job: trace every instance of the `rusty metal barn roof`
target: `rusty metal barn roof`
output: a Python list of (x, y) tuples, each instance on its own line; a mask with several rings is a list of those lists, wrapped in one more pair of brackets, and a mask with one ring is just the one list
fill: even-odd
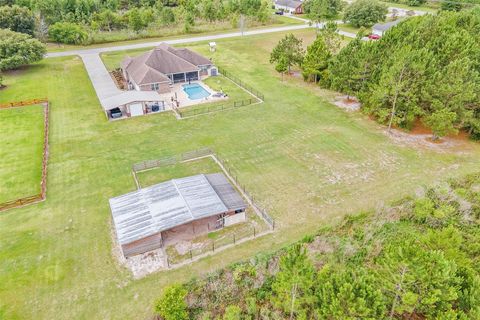
[(241, 197), (229, 183), (223, 173), (208, 175), (197, 175), (168, 181), (134, 191), (127, 194), (110, 199), (110, 205), (117, 236), (120, 244), (127, 244), (132, 242), (192, 221), (220, 214), (230, 210), (245, 208), (245, 205)]

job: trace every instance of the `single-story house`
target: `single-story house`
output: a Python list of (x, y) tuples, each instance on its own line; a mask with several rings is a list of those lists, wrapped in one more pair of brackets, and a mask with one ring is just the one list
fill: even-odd
[(303, 3), (302, 1), (294, 0), (275, 0), (274, 4), (276, 10), (282, 10), (285, 12), (293, 14), (302, 14), (303, 12)]
[(385, 23), (378, 23), (372, 26), (372, 34), (378, 35), (379, 36), (383, 36), (386, 31), (387, 31), (401, 22), (402, 22), (402, 19), (398, 19), (393, 21)]
[(116, 235), (125, 257), (133, 256), (160, 248), (168, 236), (168, 232), (177, 227), (201, 222), (214, 224), (213, 230), (239, 222), (245, 221), (245, 215), (246, 205), (243, 199), (222, 173), (213, 174), (203, 174), (171, 180), (138, 190), (110, 199), (110, 206)]
[(126, 57), (121, 64), (121, 69), (130, 89), (141, 91), (155, 91), (159, 93), (166, 93), (170, 92), (170, 84), (200, 80), (204, 77), (212, 74), (216, 75), (216, 68), (214, 68), (212, 61), (186, 48), (174, 48), (165, 43), (161, 43), (159, 46), (137, 57)]

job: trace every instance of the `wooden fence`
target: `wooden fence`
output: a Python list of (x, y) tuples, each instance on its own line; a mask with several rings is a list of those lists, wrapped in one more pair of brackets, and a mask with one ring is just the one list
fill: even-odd
[(0, 109), (4, 109), (11, 108), (26, 106), (38, 104), (48, 104), (48, 99), (46, 98), (42, 98), (40, 99), (35, 99), (20, 101), (14, 102), (0, 103)]
[(0, 212), (6, 210), (23, 206), (35, 203), (42, 201), (46, 199), (47, 185), (47, 170), (48, 164), (49, 146), (49, 142), (48, 138), (49, 134), (49, 103), (47, 98), (42, 99), (35, 99), (23, 101), (13, 102), (6, 103), (0, 104), (0, 109), (5, 109), (10, 108), (21, 107), (31, 105), (42, 104), (44, 108), (44, 139), (43, 144), (42, 167), (42, 174), (40, 186), (40, 193), (35, 195), (0, 203)]

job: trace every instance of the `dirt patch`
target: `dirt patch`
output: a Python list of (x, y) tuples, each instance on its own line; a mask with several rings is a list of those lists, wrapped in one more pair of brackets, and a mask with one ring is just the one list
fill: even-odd
[(345, 96), (339, 96), (335, 97), (335, 99), (334, 104), (339, 107), (345, 110), (350, 112), (359, 111), (361, 107), (361, 104), (356, 97), (348, 96), (343, 95)]
[(411, 132), (407, 132), (397, 129), (393, 129), (389, 132), (385, 128), (384, 133), (388, 136), (395, 142), (402, 145), (409, 146), (418, 147), (427, 149), (439, 152), (458, 152), (462, 153), (468, 151), (469, 147), (468, 143), (464, 135), (453, 137), (444, 137), (438, 140), (432, 140), (432, 133), (421, 133), (417, 130), (412, 130)]
[(166, 261), (167, 257), (163, 249), (162, 248), (156, 250), (150, 251), (146, 253), (127, 258), (124, 263), (127, 268), (132, 272), (133, 276), (137, 279), (156, 271), (166, 269), (167, 265)]
[(123, 254), (120, 244), (118, 243), (114, 229), (112, 225), (110, 225), (110, 231), (113, 242), (112, 253), (115, 258), (119, 261), (120, 265), (128, 269), (132, 273), (134, 278), (137, 279), (141, 278), (149, 274), (158, 271), (168, 269), (167, 256), (163, 248), (161, 248), (138, 255), (132, 257), (126, 258)]

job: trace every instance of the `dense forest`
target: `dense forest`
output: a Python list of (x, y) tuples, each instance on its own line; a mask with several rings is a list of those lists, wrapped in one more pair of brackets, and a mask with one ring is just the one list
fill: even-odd
[(174, 285), (166, 289), (155, 305), (155, 312), (165, 320), (198, 319), (377, 319), (403, 319), (472, 320), (480, 318), (480, 173), (462, 179), (452, 180), (418, 192), (416, 198), (407, 198), (375, 211), (348, 217), (337, 227), (325, 228), (315, 235), (306, 237), (300, 242), (272, 255), (259, 255), (247, 262), (239, 263), (183, 285)]
[(328, 39), (321, 33), (315, 42), (308, 48), (305, 60), (301, 63), (306, 79), (314, 79), (321, 85), (359, 98), (363, 105), (363, 111), (373, 116), (381, 123), (404, 128), (411, 128), (418, 119), (422, 119), (423, 124), (433, 131), (434, 139), (463, 130), (467, 131), (472, 138), (480, 139), (480, 9), (460, 12), (442, 12), (437, 15), (429, 15), (407, 19), (390, 30), (379, 41), (364, 41), (361, 35), (346, 46), (337, 54), (329, 51)]
[(238, 27), (242, 24), (247, 26), (269, 23), (273, 18), (270, 12), (271, 3), (266, 0), (167, 0), (163, 1), (149, 0), (0, 0), (0, 27), (13, 26), (12, 30), (31, 34), (42, 40), (50, 39), (57, 42), (81, 44), (96, 42), (111, 41), (150, 36), (164, 36), (179, 33), (184, 33)]

